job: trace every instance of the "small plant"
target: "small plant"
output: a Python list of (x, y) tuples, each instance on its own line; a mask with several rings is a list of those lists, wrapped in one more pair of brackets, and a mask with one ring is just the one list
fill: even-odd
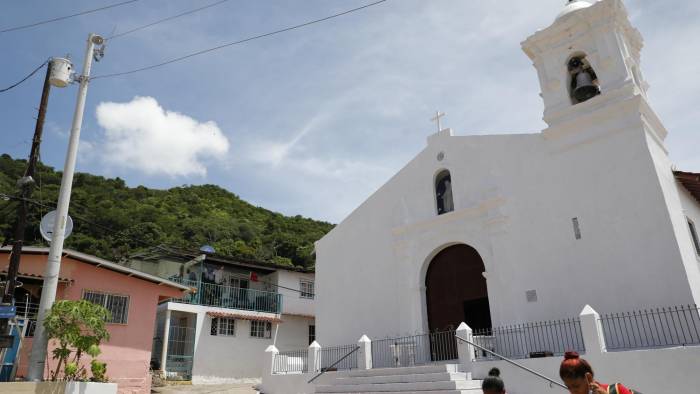
[[(54, 304), (46, 318), (44, 324), (48, 337), (56, 341), (58, 346), (52, 351), (53, 359), (58, 360), (55, 368), (50, 375), (50, 380), (84, 381), (107, 382), (106, 364), (95, 359), (101, 352), (99, 348), (101, 341), (109, 339), (109, 334), (105, 327), (105, 322), (111, 315), (106, 308), (84, 300), (77, 301), (61, 300)], [(91, 364), (92, 378), (88, 379), (88, 374), (84, 365), (80, 363), (81, 357), (86, 354), (92, 357)]]

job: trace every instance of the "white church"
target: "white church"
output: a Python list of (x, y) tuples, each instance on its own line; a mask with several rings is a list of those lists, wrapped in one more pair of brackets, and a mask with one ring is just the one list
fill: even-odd
[(695, 178), (695, 189), (679, 182), (664, 142), (668, 132), (646, 99), (647, 84), (640, 70), (641, 33), (630, 24), (625, 7), (620, 0), (605, 0), (592, 4), (585, 1), (570, 2), (552, 25), (528, 37), (521, 45), (539, 75), (547, 129), (530, 134), (457, 136), (448, 128), (428, 137), (425, 148), (317, 244), (317, 337), (320, 343), (335, 344), (355, 340), (358, 333), (381, 338), (388, 335), (454, 329), (463, 321), (475, 328), (575, 316), (586, 304), (595, 305), (599, 312), (629, 311), (644, 308), (700, 303), (700, 252), (694, 223), (700, 224), (700, 196)]
[[(700, 244), (696, 227), (700, 225), (700, 175), (678, 171), (670, 160), (665, 142), (668, 132), (647, 100), (647, 84), (640, 69), (641, 35), (631, 23), (622, 0), (580, 1), (570, 1), (550, 26), (538, 31), (522, 42), (522, 49), (531, 60), (539, 77), (546, 129), (528, 134), (456, 135), (448, 128), (427, 137), (427, 146), (316, 245), (316, 341), (325, 346), (356, 343), (361, 334), (373, 339), (455, 330), (463, 321), (474, 330), (575, 317), (589, 304), (600, 314), (700, 304)], [(596, 357), (587, 340), (587, 356)]]

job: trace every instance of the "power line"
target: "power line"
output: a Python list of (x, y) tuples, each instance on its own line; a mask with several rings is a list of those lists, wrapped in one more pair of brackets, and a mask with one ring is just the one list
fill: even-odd
[(48, 63), (48, 59), (35, 69), (28, 75), (18, 82), (8, 87), (1, 90), (0, 89), (0, 93), (6, 92), (7, 91), (19, 85), (31, 77)]
[(109, 78), (126, 75), (148, 70), (167, 65), (210, 52), (225, 48), (231, 46), (266, 37), (297, 29), (325, 21), (359, 11), (385, 2), (388, 0), (379, 0), (369, 4), (325, 17), (271, 32), (220, 45), (218, 46), (202, 50), (186, 55), (152, 65), (128, 71), (109, 74), (100, 75), (90, 78), (95, 79)]
[(45, 24), (63, 20), (78, 16), (80, 16), (100, 11), (120, 6), (136, 2), (141, 0), (129, 0), (109, 5), (94, 9), (88, 10), (73, 14), (54, 18), (33, 23), (0, 30), (0, 34), (8, 32), (20, 30), (29, 28)]
[(221, 4), (230, 0), (220, 0), (220, 1), (204, 6), (197, 8), (175, 15), (162, 19), (156, 21), (118, 34), (114, 34), (105, 39), (107, 40), (111, 40), (115, 38), (121, 37), (152, 26), (168, 21), (184, 16), (188, 15), (210, 8)]

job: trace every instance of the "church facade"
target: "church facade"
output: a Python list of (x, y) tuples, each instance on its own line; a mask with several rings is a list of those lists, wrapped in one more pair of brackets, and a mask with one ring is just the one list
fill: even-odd
[(668, 132), (647, 101), (647, 85), (640, 70), (641, 35), (630, 23), (622, 0), (603, 0), (595, 2), (571, 1), (551, 25), (527, 38), (521, 45), (538, 73), (548, 128), (533, 134), (457, 136), (448, 128), (428, 137), (426, 148), (316, 244), (317, 340), (325, 346), (355, 342), (362, 333), (374, 338), (455, 329), (461, 320), (476, 329), (526, 322), (573, 317), (588, 303), (601, 313), (700, 303), (700, 248), (695, 222), (700, 226), (700, 175), (675, 171), (664, 142)]

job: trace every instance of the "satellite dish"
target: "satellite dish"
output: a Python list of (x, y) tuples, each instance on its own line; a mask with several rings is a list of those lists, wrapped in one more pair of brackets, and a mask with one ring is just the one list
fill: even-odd
[(200, 248), (200, 251), (205, 254), (213, 254), (215, 253), (215, 249), (211, 246), (209, 245), (205, 245)]
[[(47, 242), (51, 242), (53, 233), (54, 226), (56, 218), (56, 212), (55, 210), (46, 214), (42, 219), (40, 225), (40, 232), (42, 236)], [(73, 227), (73, 222), (71, 217), (67, 216), (64, 234), (64, 238), (66, 238), (72, 233)]]

